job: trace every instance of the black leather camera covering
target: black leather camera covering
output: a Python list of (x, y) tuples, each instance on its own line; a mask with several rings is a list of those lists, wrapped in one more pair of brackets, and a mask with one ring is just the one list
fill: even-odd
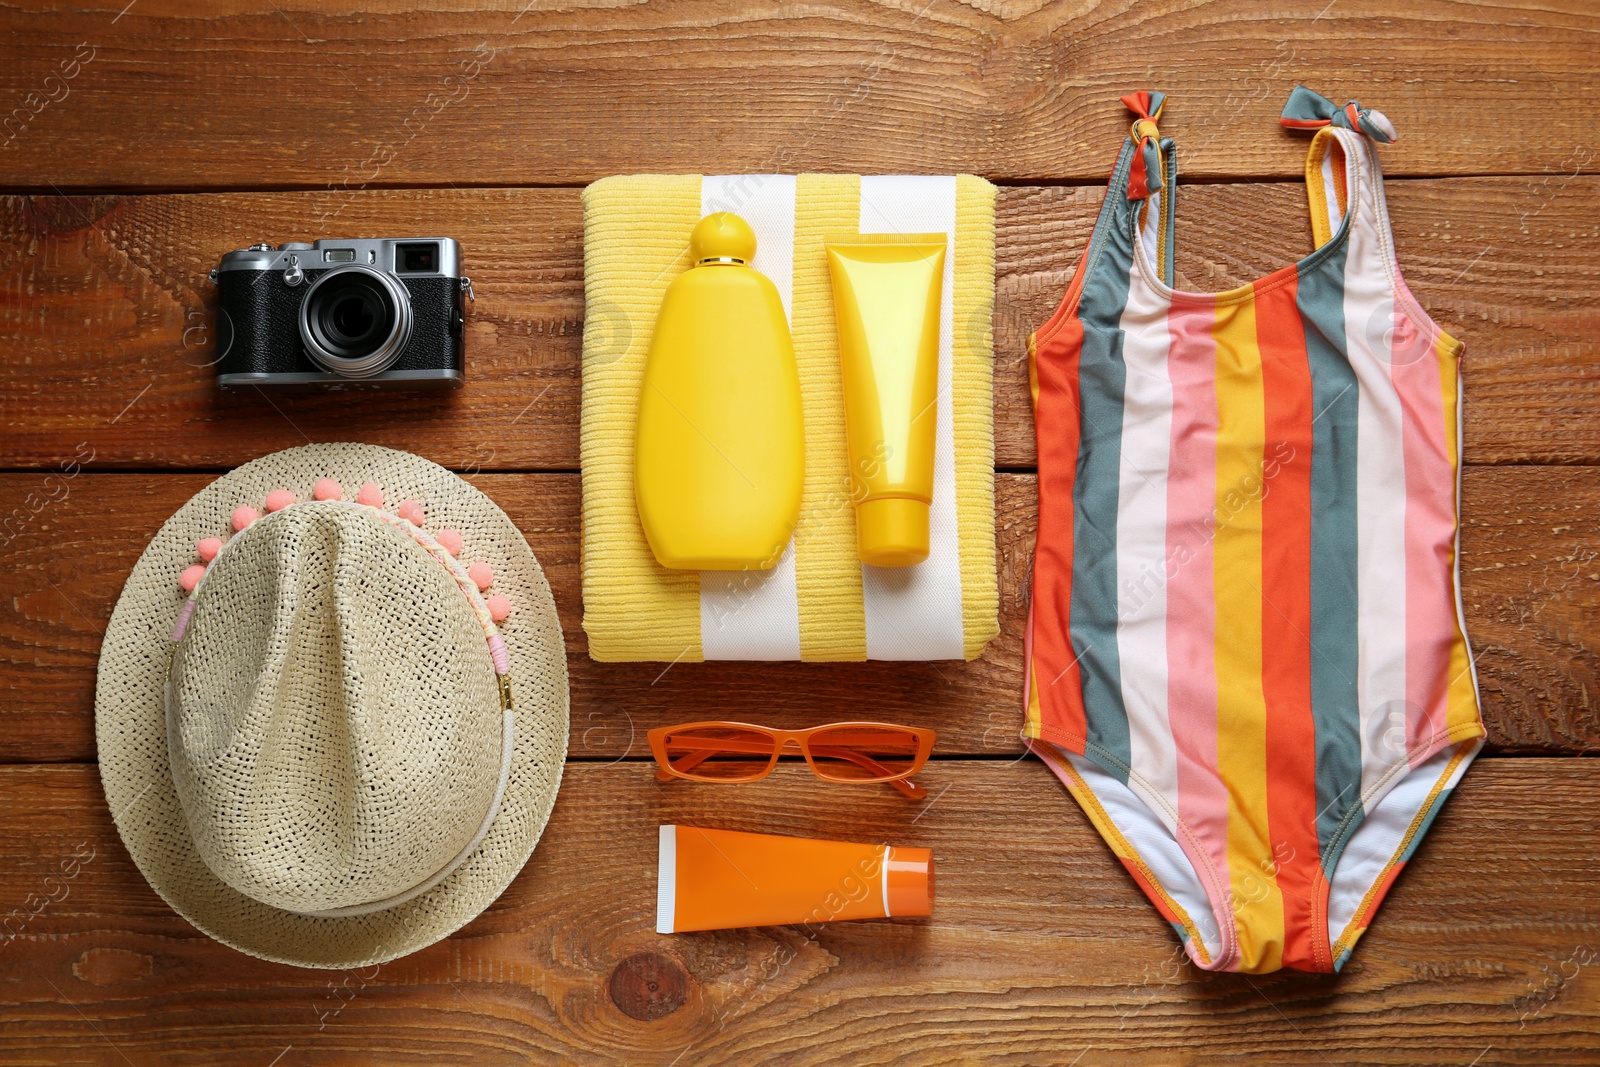
[[(219, 315), (231, 321), (231, 332), (221, 322), (216, 332), (220, 345), (231, 335), (231, 345), (218, 356), (217, 374), (321, 372), (303, 350), (298, 323), (299, 309), (312, 282), (327, 270), (305, 270), (303, 283), (292, 288), (283, 282), (281, 270), (231, 270), (218, 273)], [(450, 277), (396, 275), (409, 293), (414, 313), (411, 337), (391, 370), (464, 370), (463, 348), (458, 324), (460, 293), (458, 280)]]

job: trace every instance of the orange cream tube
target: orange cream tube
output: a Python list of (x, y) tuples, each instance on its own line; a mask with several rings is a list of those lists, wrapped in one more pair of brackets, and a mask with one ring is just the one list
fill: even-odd
[(656, 932), (669, 933), (769, 925), (931, 914), (934, 891), (933, 857), (930, 849), (842, 842), (671, 825), (661, 825)]

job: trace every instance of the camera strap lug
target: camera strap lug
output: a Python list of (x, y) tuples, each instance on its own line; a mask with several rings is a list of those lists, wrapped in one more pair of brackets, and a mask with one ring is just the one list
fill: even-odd
[(462, 275), (459, 279), (458, 283), (461, 291), (464, 292), (469, 302), (475, 303), (475, 294), (470, 277)]
[(284, 271), (282, 277), (285, 284), (292, 288), (300, 285), (304, 279), (304, 273), (299, 265), (297, 255), (291, 254), (289, 258), (289, 265)]

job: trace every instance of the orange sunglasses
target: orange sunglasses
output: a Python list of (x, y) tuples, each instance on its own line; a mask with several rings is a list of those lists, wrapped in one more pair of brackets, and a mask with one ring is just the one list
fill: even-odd
[(657, 778), (662, 781), (680, 778), (696, 781), (724, 783), (757, 781), (769, 775), (788, 745), (795, 744), (815, 775), (827, 781), (855, 783), (886, 783), (915, 800), (926, 796), (924, 789), (908, 779), (925, 765), (936, 737), (935, 730), (874, 722), (848, 722), (831, 724), (798, 731), (783, 731), (735, 722), (711, 721), (651, 729), (647, 738), (658, 765)]

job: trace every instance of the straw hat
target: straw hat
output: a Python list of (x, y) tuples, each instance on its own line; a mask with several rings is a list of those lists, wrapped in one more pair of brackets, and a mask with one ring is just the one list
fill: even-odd
[(325, 444), (274, 452), (216, 479), (166, 522), (137, 562), (114, 612), (102, 648), (96, 699), (96, 730), (103, 786), (121, 838), (150, 885), (182, 916), (215, 939), (256, 957), (308, 967), (347, 968), (389, 961), (442, 939), (485, 910), (520, 872), (540, 837), (558, 789), (568, 732), (568, 687), (561, 629), (544, 574), (520, 532), (492, 501), (456, 475), (418, 456), (365, 444)]

